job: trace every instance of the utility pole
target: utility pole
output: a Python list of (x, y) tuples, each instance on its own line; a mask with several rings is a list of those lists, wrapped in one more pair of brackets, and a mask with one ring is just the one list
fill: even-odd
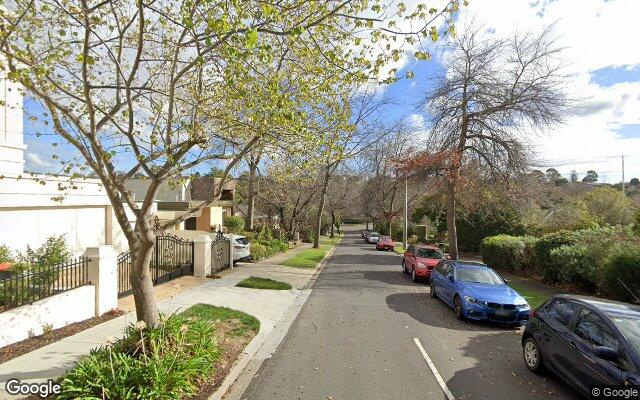
[(622, 164), (622, 194), (625, 195), (625, 170), (624, 159), (624, 155), (621, 156)]
[(408, 189), (407, 179), (405, 176), (405, 181), (404, 202), (404, 213), (403, 234), (403, 248), (406, 249), (407, 247), (408, 225), (408, 193), (407, 195)]

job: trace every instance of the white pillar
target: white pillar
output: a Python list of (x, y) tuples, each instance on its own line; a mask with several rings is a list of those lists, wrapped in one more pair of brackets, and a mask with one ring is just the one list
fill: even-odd
[(234, 258), (234, 251), (235, 235), (233, 234), (229, 234), (229, 258), (230, 268), (233, 268), (234, 266), (233, 262)]
[(211, 246), (212, 240), (209, 235), (199, 235), (194, 240), (194, 276), (201, 277), (205, 277), (211, 274)]
[(88, 278), (95, 287), (95, 316), (98, 317), (109, 311), (118, 308), (118, 273), (117, 258), (118, 254), (113, 247), (105, 245), (96, 247), (90, 247), (86, 249), (85, 256), (89, 259), (88, 270)]

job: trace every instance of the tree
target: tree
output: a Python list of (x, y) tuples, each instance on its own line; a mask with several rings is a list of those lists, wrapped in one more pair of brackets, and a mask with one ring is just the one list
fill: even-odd
[[(50, 2), (42, 0), (18, 0), (11, 3), (10, 10), (0, 8), (0, 66), (11, 80), (19, 83), (46, 108), (55, 133), (77, 152), (79, 159), (65, 162), (63, 172), (79, 177), (86, 166), (101, 180), (130, 248), (132, 260), (131, 281), (138, 319), (152, 326), (159, 321), (149, 267), (156, 234), (196, 214), (220, 196), (226, 175), (260, 139), (300, 142), (313, 140), (314, 131), (303, 129), (305, 109), (318, 97), (330, 93), (337, 86), (378, 79), (381, 69), (404, 53), (397, 38), (415, 42), (428, 35), (430, 21), (455, 14), (458, 2), (452, 1), (443, 10), (432, 12), (420, 4), (413, 13), (403, 5), (392, 11), (377, 1), (326, 1), (284, 0), (274, 4), (257, 1), (204, 2), (161, 0), (151, 2), (81, 0), (77, 2)], [(151, 208), (158, 188), (165, 181), (183, 182), (201, 163), (224, 161), (225, 169), (213, 197), (161, 226)], [(137, 173), (144, 173), (150, 184), (142, 202), (136, 202), (124, 183)], [(421, 28), (404, 31), (393, 28), (394, 23), (407, 17)], [(131, 165), (125, 174), (118, 173), (118, 165)], [(134, 225), (128, 221), (127, 210), (135, 215)]]
[(632, 178), (629, 183), (632, 186), (640, 186), (640, 179), (638, 178)]
[(585, 210), (590, 216), (594, 220), (600, 225), (627, 225), (632, 223), (637, 209), (633, 204), (633, 202), (619, 191), (609, 187), (598, 187), (588, 192), (582, 197), (581, 201)]
[(458, 185), (464, 184), (464, 165), (472, 163), (488, 177), (507, 178), (511, 175), (519, 175), (527, 164), (524, 145), (524, 138), (528, 131), (539, 129), (561, 121), (567, 106), (567, 99), (563, 88), (562, 65), (560, 61), (560, 49), (556, 47), (549, 28), (538, 35), (528, 33), (515, 35), (511, 40), (481, 37), (482, 27), (469, 27), (453, 44), (448, 60), (450, 68), (436, 79), (434, 86), (425, 93), (423, 104), (427, 112), (426, 119), (432, 128), (427, 150), (406, 165), (409, 170), (419, 169), (440, 171), (447, 195), (447, 221), (450, 255), (455, 259), (458, 255), (456, 220), (456, 202)]
[(593, 170), (588, 170), (585, 177), (582, 180), (582, 182), (587, 183), (596, 183), (598, 180), (598, 174)]
[(578, 182), (578, 177), (579, 179), (578, 173), (574, 170), (572, 170), (570, 174), (570, 180), (571, 184), (574, 184)]

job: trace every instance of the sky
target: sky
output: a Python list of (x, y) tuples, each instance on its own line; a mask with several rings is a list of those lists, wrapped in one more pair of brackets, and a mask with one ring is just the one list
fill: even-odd
[[(583, 176), (590, 168), (598, 172), (601, 182), (615, 183), (621, 180), (621, 155), (625, 156), (625, 181), (640, 175), (640, 31), (637, 27), (640, 8), (640, 0), (471, 0), (456, 19), (456, 29), (463, 30), (468, 20), (486, 26), (488, 35), (509, 36), (518, 31), (536, 31), (553, 24), (553, 33), (557, 38), (567, 65), (569, 97), (579, 100), (581, 108), (567, 117), (565, 123), (548, 131), (530, 133), (531, 150), (535, 158), (535, 167), (542, 169), (553, 167), (568, 177), (573, 169)], [(443, 63), (444, 54), (433, 50), (433, 61), (420, 63), (406, 58), (404, 67), (417, 72), (414, 81), (402, 81), (387, 88), (386, 94), (398, 104), (390, 112), (390, 118), (402, 118), (427, 132), (422, 111), (416, 105), (428, 84), (428, 79), (434, 72), (447, 67)]]
[[(469, 20), (485, 25), (489, 33), (497, 36), (510, 35), (517, 31), (530, 30), (534, 32), (554, 23), (554, 32), (564, 50), (569, 78), (570, 97), (580, 99), (583, 108), (568, 117), (563, 125), (546, 132), (531, 132), (531, 150), (535, 155), (537, 167), (543, 169), (554, 167), (567, 177), (575, 169), (582, 177), (590, 168), (598, 172), (601, 182), (615, 183), (621, 180), (621, 155), (625, 156), (626, 180), (640, 176), (640, 33), (637, 27), (640, 10), (640, 0), (471, 0), (456, 18), (456, 29), (461, 30)], [(417, 105), (433, 74), (444, 71), (443, 54), (432, 48), (432, 61), (416, 61), (409, 57), (400, 60), (400, 76), (410, 69), (416, 74), (413, 80), (402, 79), (398, 83), (383, 88), (381, 92), (395, 103), (389, 107), (387, 119), (403, 119), (420, 130), (427, 132), (422, 112)], [(28, 121), (28, 115), (39, 115), (43, 112), (37, 102), (27, 101), (25, 117), (25, 140), (28, 147), (25, 157), (27, 171), (56, 172), (57, 166), (51, 156), (53, 148), (50, 143), (61, 141), (53, 136), (36, 136), (35, 133), (49, 130), (41, 122)], [(417, 0), (405, 1), (409, 9)], [(56, 151), (66, 151), (57, 146)]]

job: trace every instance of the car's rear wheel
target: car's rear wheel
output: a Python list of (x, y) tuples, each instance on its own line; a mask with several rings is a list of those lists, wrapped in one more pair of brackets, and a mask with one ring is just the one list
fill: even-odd
[(435, 285), (433, 280), (430, 280), (430, 291), (431, 297), (435, 298), (437, 297), (436, 292), (436, 290)]
[(456, 316), (457, 319), (461, 320), (464, 318), (463, 313), (463, 311), (460, 297), (457, 294), (454, 298), (454, 308)]
[(543, 367), (542, 355), (539, 347), (537, 343), (533, 337), (527, 337), (524, 342), (523, 347), (523, 357), (526, 365), (528, 369), (532, 371), (537, 373), (541, 371)]
[(409, 273), (406, 266), (405, 262), (403, 259), (402, 266), (403, 272), (404, 274), (408, 274)]
[(419, 281), (419, 277), (416, 274), (415, 266), (412, 270), (412, 281), (417, 283)]

